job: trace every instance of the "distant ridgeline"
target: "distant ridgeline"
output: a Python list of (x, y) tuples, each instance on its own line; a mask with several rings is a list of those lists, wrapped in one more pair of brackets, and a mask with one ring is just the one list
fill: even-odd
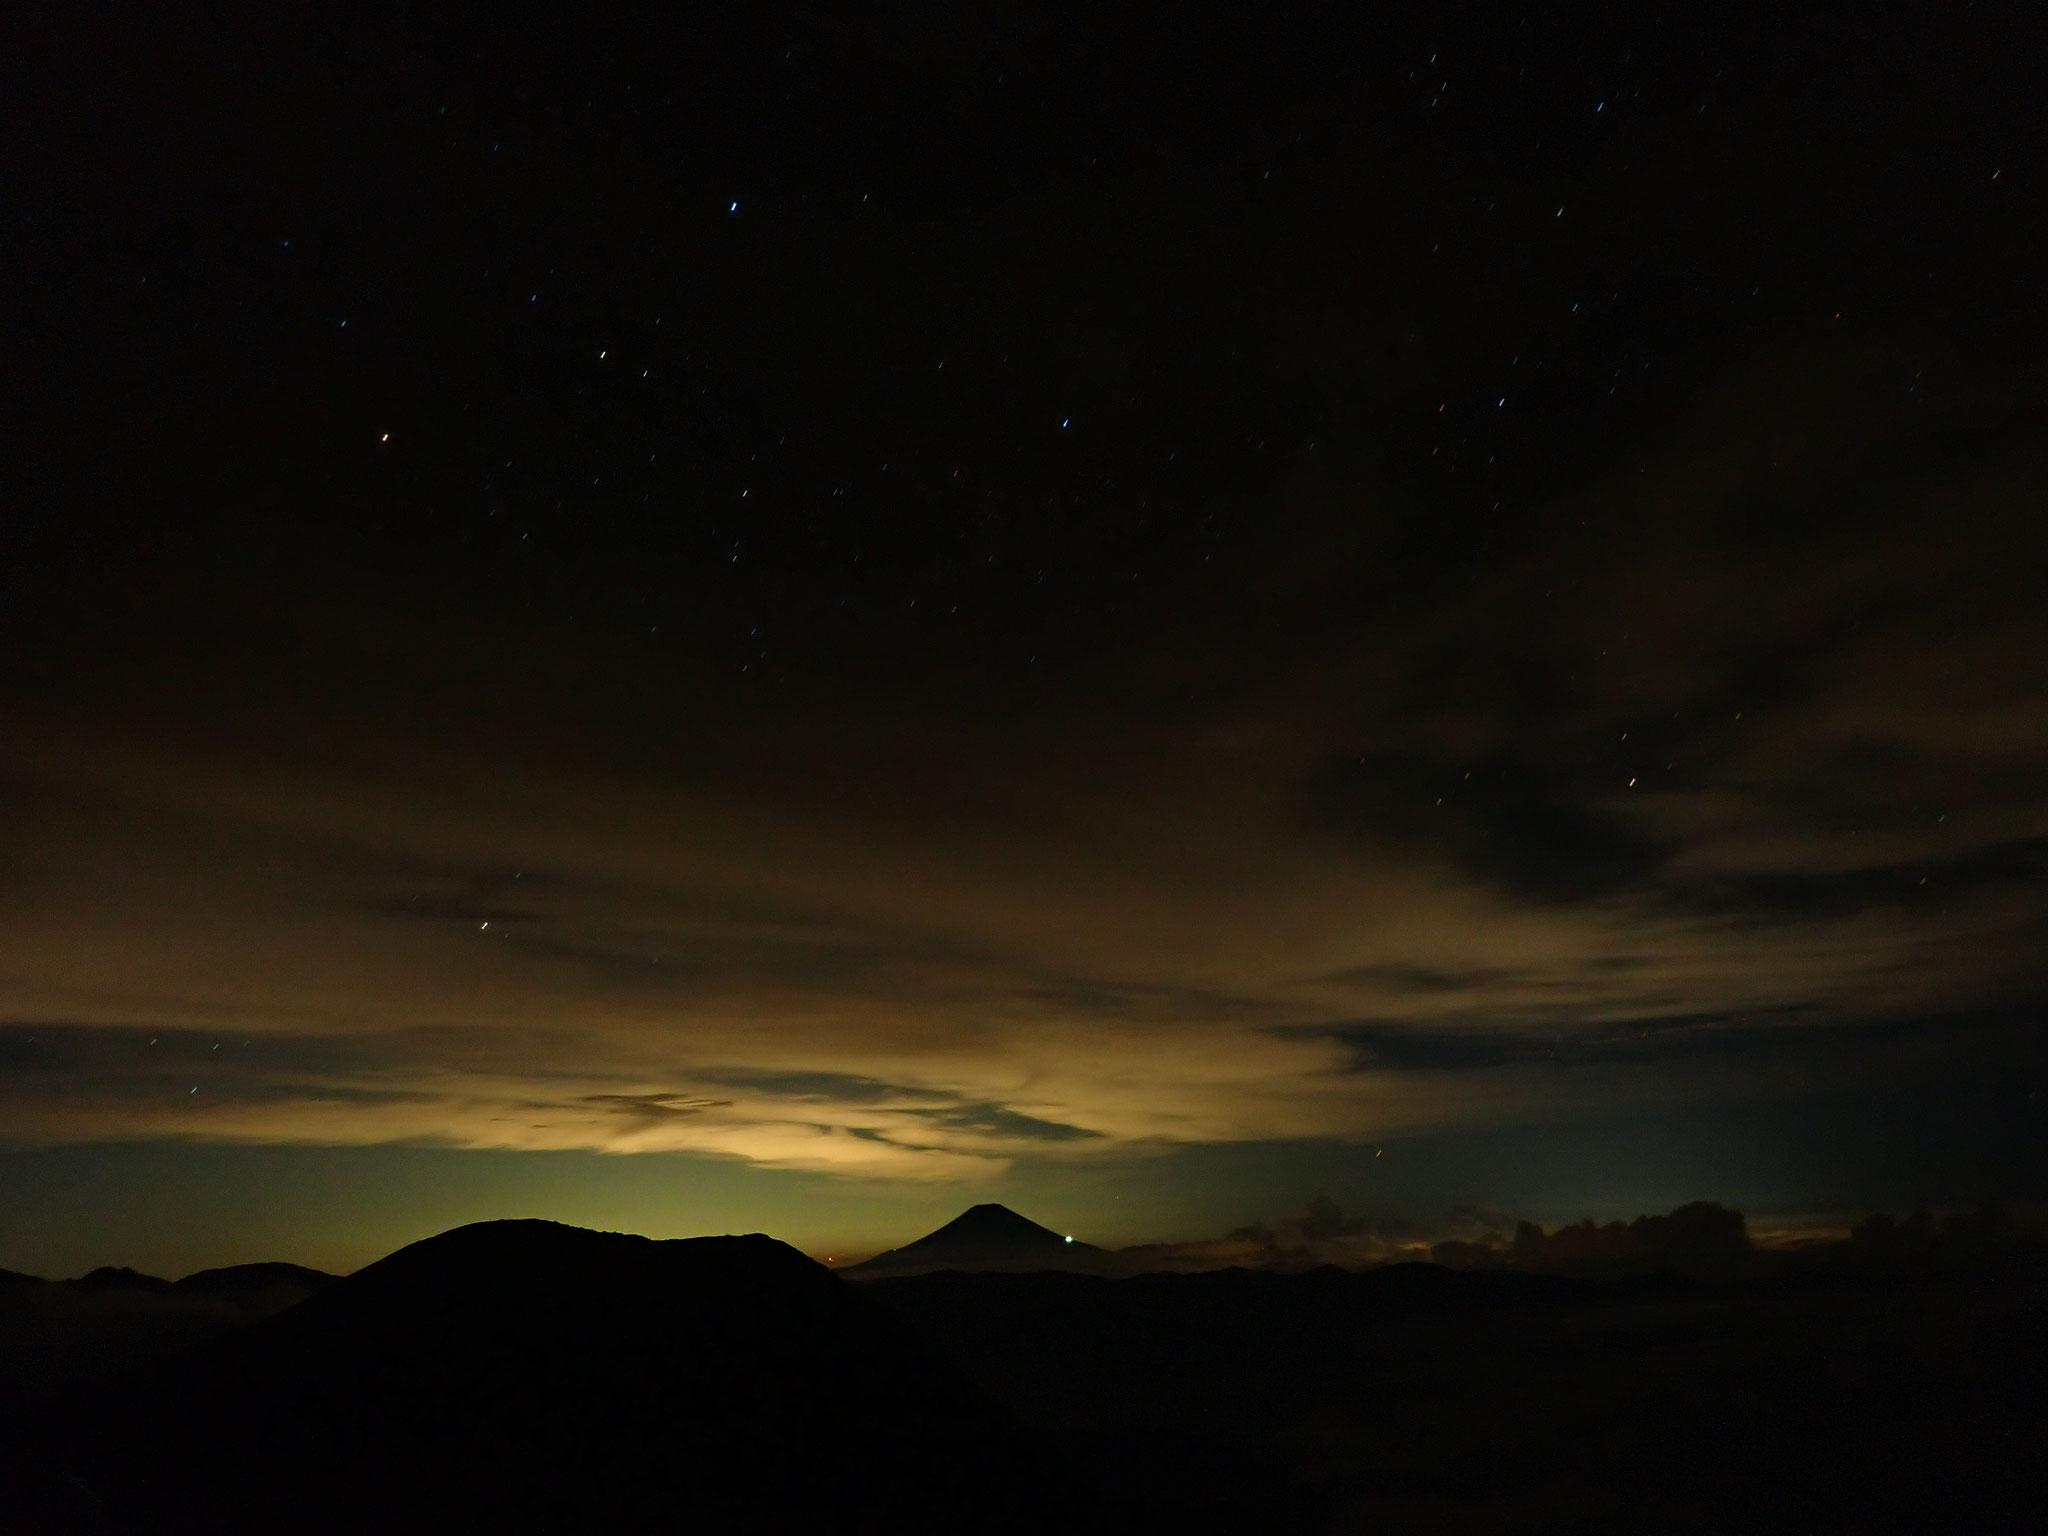
[(1511, 1267), (1540, 1272), (1619, 1275), (1663, 1272), (1706, 1279), (1726, 1278), (1750, 1271), (1969, 1272), (2048, 1270), (2048, 1224), (2022, 1222), (1994, 1203), (1937, 1217), (1922, 1209), (1901, 1220), (1883, 1212), (1870, 1216), (1854, 1227), (1847, 1239), (1821, 1238), (1759, 1249), (1751, 1241), (1742, 1214), (1711, 1202), (1694, 1202), (1665, 1215), (1597, 1225), (1589, 1220), (1549, 1232), (1526, 1220), (1517, 1224), (1510, 1239), (1492, 1233), (1477, 1241), (1440, 1241), (1429, 1250), (1431, 1260), (1455, 1268)]
[(839, 1271), (860, 1280), (950, 1271), (1018, 1273), (1056, 1271), (1114, 1277), (1165, 1271), (1188, 1272), (1232, 1268), (1295, 1271), (1330, 1265), (1349, 1269), (1426, 1259), (1458, 1269), (1509, 1267), (1539, 1272), (1632, 1274), (1673, 1273), (1708, 1279), (1733, 1274), (1754, 1255), (1742, 1214), (1711, 1202), (1695, 1202), (1669, 1214), (1598, 1226), (1589, 1221), (1548, 1233), (1535, 1223), (1521, 1222), (1511, 1236), (1490, 1232), (1477, 1241), (1444, 1241), (1427, 1250), (1413, 1238), (1389, 1240), (1368, 1222), (1344, 1219), (1333, 1204), (1319, 1196), (1304, 1217), (1274, 1229), (1244, 1228), (1224, 1239), (1106, 1250), (1057, 1233), (994, 1203), (978, 1205), (925, 1237)]
[(38, 1398), (67, 1387), (84, 1385), (176, 1349), (196, 1344), (284, 1311), (340, 1282), (333, 1275), (287, 1263), (255, 1263), (199, 1272), (174, 1281), (122, 1267), (101, 1267), (77, 1279), (54, 1281), (0, 1270), (0, 1414), (27, 1409)]
[(997, 1204), (980, 1204), (926, 1236), (839, 1272), (858, 1281), (948, 1271), (1015, 1273), (1054, 1271), (1110, 1277), (1241, 1268), (1292, 1273), (1329, 1265), (1352, 1270), (1422, 1260), (1457, 1269), (1515, 1269), (1533, 1273), (1621, 1277), (1665, 1274), (1710, 1281), (1791, 1269), (1892, 1270), (2048, 1268), (2048, 1227), (2018, 1223), (1995, 1205), (1936, 1219), (1923, 1210), (1902, 1221), (1882, 1214), (1858, 1224), (1849, 1239), (1823, 1238), (1756, 1246), (1742, 1213), (1711, 1201), (1692, 1202), (1666, 1214), (1600, 1224), (1589, 1220), (1551, 1230), (1528, 1221), (1426, 1246), (1409, 1224), (1348, 1219), (1328, 1200), (1319, 1196), (1301, 1217), (1269, 1227), (1248, 1227), (1214, 1240), (1103, 1249), (1055, 1232)]
[(1548, 1233), (1531, 1221), (1517, 1223), (1511, 1242), (1448, 1241), (1435, 1244), (1429, 1252), (1432, 1260), (1459, 1268), (1506, 1264), (1537, 1271), (1671, 1272), (1703, 1276), (1732, 1271), (1747, 1263), (1754, 1252), (1742, 1214), (1712, 1202), (1693, 1202), (1663, 1216), (1644, 1215), (1631, 1222), (1614, 1221), (1600, 1226), (1589, 1220)]

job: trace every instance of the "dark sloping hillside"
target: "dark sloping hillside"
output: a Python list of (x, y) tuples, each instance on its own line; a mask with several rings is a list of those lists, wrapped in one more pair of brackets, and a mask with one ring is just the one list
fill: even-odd
[(196, 1272), (173, 1282), (176, 1293), (236, 1296), (272, 1290), (286, 1291), (297, 1290), (309, 1296), (337, 1283), (335, 1276), (300, 1265), (278, 1262), (263, 1262), (235, 1265)]
[(1668, 1277), (1588, 1278), (1402, 1264), (1359, 1273), (1326, 1268), (1293, 1275), (1241, 1270), (1112, 1280), (1065, 1274), (943, 1274), (875, 1280), (862, 1288), (1072, 1459), (1139, 1500), (1162, 1489), (1240, 1514), (1237, 1531), (1372, 1532), (1379, 1536), (1630, 1536), (1643, 1532), (2007, 1534), (2040, 1530), (2048, 1474), (2048, 1284), (2027, 1276), (1795, 1276), (1719, 1286)]
[(641, 1530), (1014, 1529), (1086, 1526), (1092, 1509), (1005, 1418), (905, 1336), (880, 1308), (792, 1249), (762, 1236), (659, 1242), (523, 1220), (464, 1227), (401, 1250), (270, 1321), (158, 1367), (124, 1392), (79, 1405), (13, 1468), (16, 1503), (47, 1528), (137, 1533)]
[(179, 1349), (194, 1346), (290, 1308), (336, 1281), (334, 1276), (293, 1264), (257, 1263), (203, 1271), (173, 1282), (126, 1268), (103, 1267), (77, 1279), (52, 1281), (24, 1275), (0, 1276), (0, 1438), (16, 1416), (37, 1417), (52, 1394), (79, 1389)]
[(858, 1265), (848, 1266), (844, 1273), (866, 1278), (882, 1274), (924, 1273), (947, 1269), (973, 1270), (984, 1269), (1007, 1270), (1072, 1269), (1087, 1272), (1108, 1257), (1103, 1250), (1052, 1231), (994, 1202), (974, 1205), (951, 1222), (900, 1248), (886, 1251)]
[(169, 1295), (175, 1283), (125, 1266), (102, 1266), (75, 1280), (61, 1283), (87, 1290), (110, 1289), (127, 1289)]

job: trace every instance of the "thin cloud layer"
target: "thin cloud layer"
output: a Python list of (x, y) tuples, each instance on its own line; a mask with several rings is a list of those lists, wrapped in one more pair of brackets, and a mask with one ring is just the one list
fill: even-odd
[(1941, 424), (1842, 394), (1886, 378), (1881, 358), (1844, 372), (1780, 369), (1712, 395), (1654, 461), (1620, 468), (1557, 515), (1569, 527), (1492, 559), (1433, 567), (1426, 592), (1278, 570), (1272, 603), (1301, 613), (1259, 651), (1285, 681), (1158, 690), (1168, 652), (1199, 671), (1200, 594), (1164, 629), (1107, 658), (1099, 691), (967, 714), (928, 700), (844, 701), (789, 715), (705, 692), (686, 758), (627, 728), (602, 748), (577, 745), (579, 665), (617, 691), (654, 680), (592, 655), (536, 686), (516, 717), (553, 722), (537, 742), (490, 700), (429, 747), (400, 720), (311, 711), (275, 735), (187, 732), (161, 715), (21, 722), (0, 751), (14, 813), (0, 891), (0, 1120), (17, 1143), (153, 1137), (702, 1152), (777, 1167), (910, 1180), (992, 1178), (1019, 1157), (1079, 1160), (1191, 1145), (1326, 1138), (1357, 1141), (1746, 1088), (1849, 1071), (1855, 1029), (2038, 999), (2048, 938), (2048, 617), (2038, 583), (2043, 460), (2019, 437), (1956, 446)]

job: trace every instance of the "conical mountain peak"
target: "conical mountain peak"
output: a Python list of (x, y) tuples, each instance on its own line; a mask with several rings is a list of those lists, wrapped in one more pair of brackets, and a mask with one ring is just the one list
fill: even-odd
[(940, 1269), (1027, 1269), (1090, 1268), (1101, 1256), (1101, 1250), (1031, 1221), (997, 1202), (976, 1205), (928, 1235), (847, 1269), (847, 1273), (861, 1275)]
[(1023, 1247), (1065, 1245), (1069, 1239), (997, 1203), (982, 1203), (974, 1206), (952, 1221), (908, 1246), (919, 1251), (929, 1246)]

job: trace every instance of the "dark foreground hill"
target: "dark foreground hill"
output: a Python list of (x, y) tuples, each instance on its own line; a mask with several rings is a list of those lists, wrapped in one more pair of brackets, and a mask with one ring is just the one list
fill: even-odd
[(1661, 1276), (1595, 1279), (1399, 1264), (1359, 1273), (1328, 1268), (1292, 1274), (1239, 1270), (1103, 1279), (1071, 1274), (944, 1273), (873, 1280), (862, 1287), (1074, 1462), (1138, 1500), (1169, 1490), (1204, 1507), (1237, 1510), (1233, 1530), (1392, 1536), (1575, 1536), (1742, 1532), (1745, 1536), (2035, 1533), (2048, 1504), (2048, 1285), (2037, 1275), (1806, 1275), (1720, 1285)]
[[(1372, 1532), (1379, 1536), (1675, 1532), (2033, 1533), (2048, 1490), (2048, 1287), (2037, 1270), (1785, 1273), (1722, 1283), (1654, 1276), (1589, 1278), (1400, 1264), (1369, 1271), (1222, 1271), (1109, 1279), (1069, 1273), (928, 1273), (851, 1285), (766, 1237), (661, 1242), (516, 1221), (462, 1229), (402, 1251), (271, 1319), (0, 1424), (0, 1533), (148, 1533), (854, 1531)], [(170, 1302), (150, 1287), (104, 1277), (92, 1287), (11, 1281), (5, 1289)]]
[(458, 1229), (402, 1250), (282, 1314), (80, 1399), (10, 1438), (6, 1529), (108, 1533), (469, 1532), (1083, 1529), (1115, 1517), (1047, 1461), (1033, 1441), (859, 1291), (784, 1245), (762, 1236), (660, 1242), (534, 1222), (498, 1222)]

